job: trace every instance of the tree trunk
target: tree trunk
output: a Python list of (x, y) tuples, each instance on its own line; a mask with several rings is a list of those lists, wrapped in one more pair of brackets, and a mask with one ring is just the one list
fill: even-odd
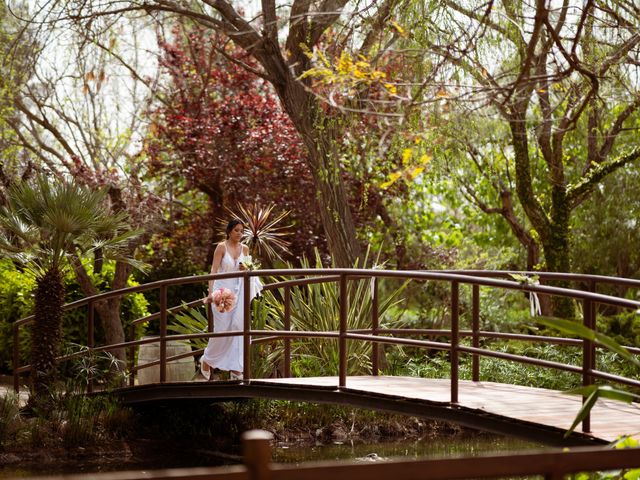
[(35, 294), (35, 320), (33, 324), (31, 338), (32, 376), (33, 388), (30, 403), (45, 408), (50, 403), (51, 395), (50, 389), (57, 377), (57, 371), (56, 358), (59, 354), (62, 333), (61, 329), (64, 299), (64, 286), (61, 272), (56, 268), (52, 268), (42, 277), (38, 279)]
[[(552, 198), (551, 219), (548, 237), (542, 239), (543, 250), (548, 271), (555, 272), (571, 272), (570, 255), (570, 235), (569, 231), (570, 211), (569, 203), (566, 195), (565, 188), (561, 186), (552, 186)], [(573, 318), (575, 315), (575, 310), (573, 304), (573, 300), (569, 298), (553, 296), (553, 312), (555, 316), (563, 318)], [(567, 288), (571, 287), (567, 281), (555, 281), (549, 283), (553, 286)]]
[[(125, 334), (120, 315), (122, 298), (118, 297), (105, 301), (94, 304), (105, 335), (105, 341), (109, 344), (123, 343), (125, 340)], [(99, 293), (95, 287), (81, 262), (76, 257), (71, 262), (79, 284), (81, 289), (86, 296), (93, 296)], [(113, 283), (110, 287), (114, 290), (124, 288), (130, 272), (130, 267), (122, 262), (117, 262)], [(127, 357), (125, 348), (120, 348), (110, 352), (117, 358), (120, 365), (120, 371), (125, 366)]]
[[(525, 117), (523, 113), (514, 115), (510, 122), (516, 170), (516, 188), (519, 200), (530, 222), (540, 239), (545, 259), (545, 270), (552, 272), (570, 272), (569, 227), (570, 209), (565, 186), (561, 184), (553, 185), (551, 197), (552, 206), (549, 219), (534, 193), (531, 173)], [(552, 300), (552, 309), (555, 316), (566, 318), (574, 317), (574, 311), (572, 300), (567, 298), (554, 296)], [(552, 281), (550, 285), (558, 287), (567, 287), (567, 281)]]
[(355, 234), (355, 226), (339, 164), (339, 149), (337, 139), (340, 134), (339, 119), (326, 117), (314, 96), (305, 89), (303, 85), (289, 75), (286, 82), (274, 85), (279, 96), (284, 109), (291, 119), (293, 124), (301, 136), (308, 151), (308, 161), (316, 189), (315, 200), (319, 206), (320, 216), (334, 264), (339, 267), (352, 268), (358, 259), (362, 260), (361, 249)]

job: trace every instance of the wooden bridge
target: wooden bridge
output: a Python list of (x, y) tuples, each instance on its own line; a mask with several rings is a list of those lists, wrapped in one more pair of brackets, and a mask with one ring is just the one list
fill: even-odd
[[(584, 327), (594, 329), (599, 308), (639, 311), (640, 302), (597, 293), (597, 289), (605, 285), (627, 290), (639, 290), (640, 281), (596, 276), (536, 272), (543, 285), (508, 280), (512, 272), (458, 271), (454, 272), (362, 270), (358, 269), (301, 270), (268, 270), (172, 279), (101, 294), (66, 305), (65, 310), (86, 308), (88, 327), (87, 350), (60, 358), (63, 363), (81, 355), (124, 349), (128, 352), (129, 386), (110, 391), (128, 403), (266, 398), (342, 404), (444, 420), (476, 428), (528, 438), (549, 444), (594, 444), (612, 441), (619, 436), (640, 433), (640, 411), (635, 404), (599, 400), (582, 423), (581, 431), (566, 439), (562, 438), (582, 406), (583, 398), (535, 387), (480, 381), (481, 357), (490, 357), (576, 374), (584, 387), (599, 382), (615, 383), (633, 389), (640, 387), (640, 380), (615, 375), (597, 368), (598, 355), (604, 346), (588, 339), (482, 330), (483, 321), (491, 320), (482, 313), (482, 295), (492, 291), (566, 297), (575, 301), (582, 313)], [(169, 330), (175, 314), (200, 305), (201, 301), (171, 307), (167, 306), (168, 288), (178, 285), (192, 285), (201, 289), (210, 279), (235, 277), (244, 278), (245, 317), (243, 331), (212, 334), (212, 319), (197, 332), (169, 335)], [(244, 381), (170, 381), (166, 368), (175, 361), (199, 356), (203, 349), (195, 348), (177, 355), (167, 355), (167, 344), (174, 340), (189, 342), (225, 335), (241, 335), (244, 340)], [(382, 281), (409, 282), (421, 288), (434, 284), (448, 286), (447, 328), (437, 329), (387, 327), (381, 321), (380, 309), (386, 303)], [(130, 323), (129, 337), (124, 343), (113, 345), (95, 345), (95, 303), (111, 298), (155, 289), (159, 293), (160, 311)], [(450, 368), (449, 379), (432, 379), (381, 374), (380, 359), (384, 357), (380, 345), (447, 352)], [(581, 365), (575, 365), (491, 350), (491, 339), (506, 339), (567, 345), (582, 351)], [(294, 349), (310, 341), (334, 342), (337, 364), (326, 366), (335, 373), (319, 377), (304, 377), (292, 375), (299, 357)], [(302, 304), (296, 296), (309, 297), (309, 288), (324, 288), (322, 309), (336, 308), (331, 323), (322, 330), (302, 329), (296, 319)], [(251, 319), (248, 278), (256, 275), (273, 280), (265, 285), (265, 294), (278, 305), (259, 319)], [(19, 389), (22, 377), (32, 369), (29, 365), (20, 365), (20, 330), (34, 319), (30, 317), (14, 323), (14, 388)], [(145, 344), (158, 344), (159, 359), (136, 365), (137, 350)], [(158, 335), (137, 339), (135, 328), (144, 322), (157, 322)], [(148, 368), (160, 369), (158, 382), (142, 385), (137, 380), (139, 373)], [(460, 379), (460, 355), (471, 355), (472, 371), (470, 380)], [(354, 356), (350, 346), (366, 344), (367, 360)], [(265, 346), (278, 353), (279, 359), (260, 357), (256, 352)], [(547, 285), (553, 281), (570, 282), (574, 288), (560, 288)], [(90, 381), (86, 390), (91, 392), (101, 387)], [(631, 354), (640, 355), (640, 348), (626, 347)], [(253, 370), (267, 373), (253, 376)]]

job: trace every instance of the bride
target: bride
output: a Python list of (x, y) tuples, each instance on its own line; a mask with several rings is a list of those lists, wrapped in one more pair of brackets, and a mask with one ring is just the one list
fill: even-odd
[[(214, 321), (213, 332), (242, 331), (244, 324), (243, 297), (244, 291), (242, 278), (227, 278), (209, 282), (208, 296), (204, 298), (204, 303), (212, 305)], [(210, 338), (201, 360), (200, 370), (205, 379), (209, 380), (211, 376), (211, 369), (229, 370), (231, 379), (243, 379), (243, 336), (237, 335), (233, 336)], [(238, 219), (231, 219), (226, 228), (226, 240), (219, 243), (216, 247), (213, 258), (211, 273), (224, 273), (247, 270), (242, 263), (243, 258), (249, 256), (249, 248), (241, 242), (244, 230), (244, 223)], [(235, 302), (221, 311), (214, 305), (214, 293), (220, 289), (228, 289), (235, 297)], [(258, 277), (251, 277), (250, 295), (252, 300), (261, 291), (262, 287)]]

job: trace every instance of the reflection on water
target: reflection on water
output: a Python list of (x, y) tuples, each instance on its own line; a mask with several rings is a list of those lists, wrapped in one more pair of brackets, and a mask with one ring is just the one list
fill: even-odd
[(273, 461), (284, 463), (298, 463), (310, 461), (329, 460), (351, 460), (356, 459), (368, 461), (392, 458), (416, 459), (420, 458), (460, 456), (464, 455), (471, 456), (484, 453), (549, 448), (540, 444), (518, 439), (495, 435), (483, 434), (478, 434), (461, 437), (427, 438), (412, 441), (402, 440), (392, 442), (366, 443), (347, 442), (313, 446), (279, 445), (273, 449)]

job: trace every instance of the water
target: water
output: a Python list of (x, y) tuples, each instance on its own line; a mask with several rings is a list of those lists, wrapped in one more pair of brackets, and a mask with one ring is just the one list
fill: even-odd
[(382, 460), (391, 458), (411, 460), (428, 458), (460, 456), (472, 456), (488, 453), (548, 448), (540, 444), (518, 439), (495, 435), (479, 433), (455, 437), (424, 438), (417, 440), (404, 440), (369, 443), (347, 442), (324, 445), (307, 446), (299, 445), (277, 445), (273, 450), (272, 458), (274, 462), (283, 463), (299, 463), (311, 461), (330, 460), (360, 460), (367, 461)]
[[(137, 440), (119, 452), (94, 452), (94, 454), (73, 456), (59, 455), (56, 462), (46, 463), (41, 461), (23, 462), (3, 466), (0, 457), (0, 477), (26, 477), (42, 475), (104, 472), (108, 471), (143, 470), (227, 465), (241, 463), (240, 447), (234, 452), (222, 453), (214, 447), (203, 444), (194, 444), (189, 438), (170, 442), (153, 440)], [(277, 444), (272, 448), (272, 461), (279, 463), (298, 464), (311, 461), (334, 460), (378, 461), (393, 458), (413, 459), (467, 455), (471, 456), (483, 453), (545, 448), (542, 445), (513, 438), (477, 432), (468, 432), (458, 435), (446, 435), (441, 437), (368, 443), (351, 441), (311, 445), (307, 443)]]

